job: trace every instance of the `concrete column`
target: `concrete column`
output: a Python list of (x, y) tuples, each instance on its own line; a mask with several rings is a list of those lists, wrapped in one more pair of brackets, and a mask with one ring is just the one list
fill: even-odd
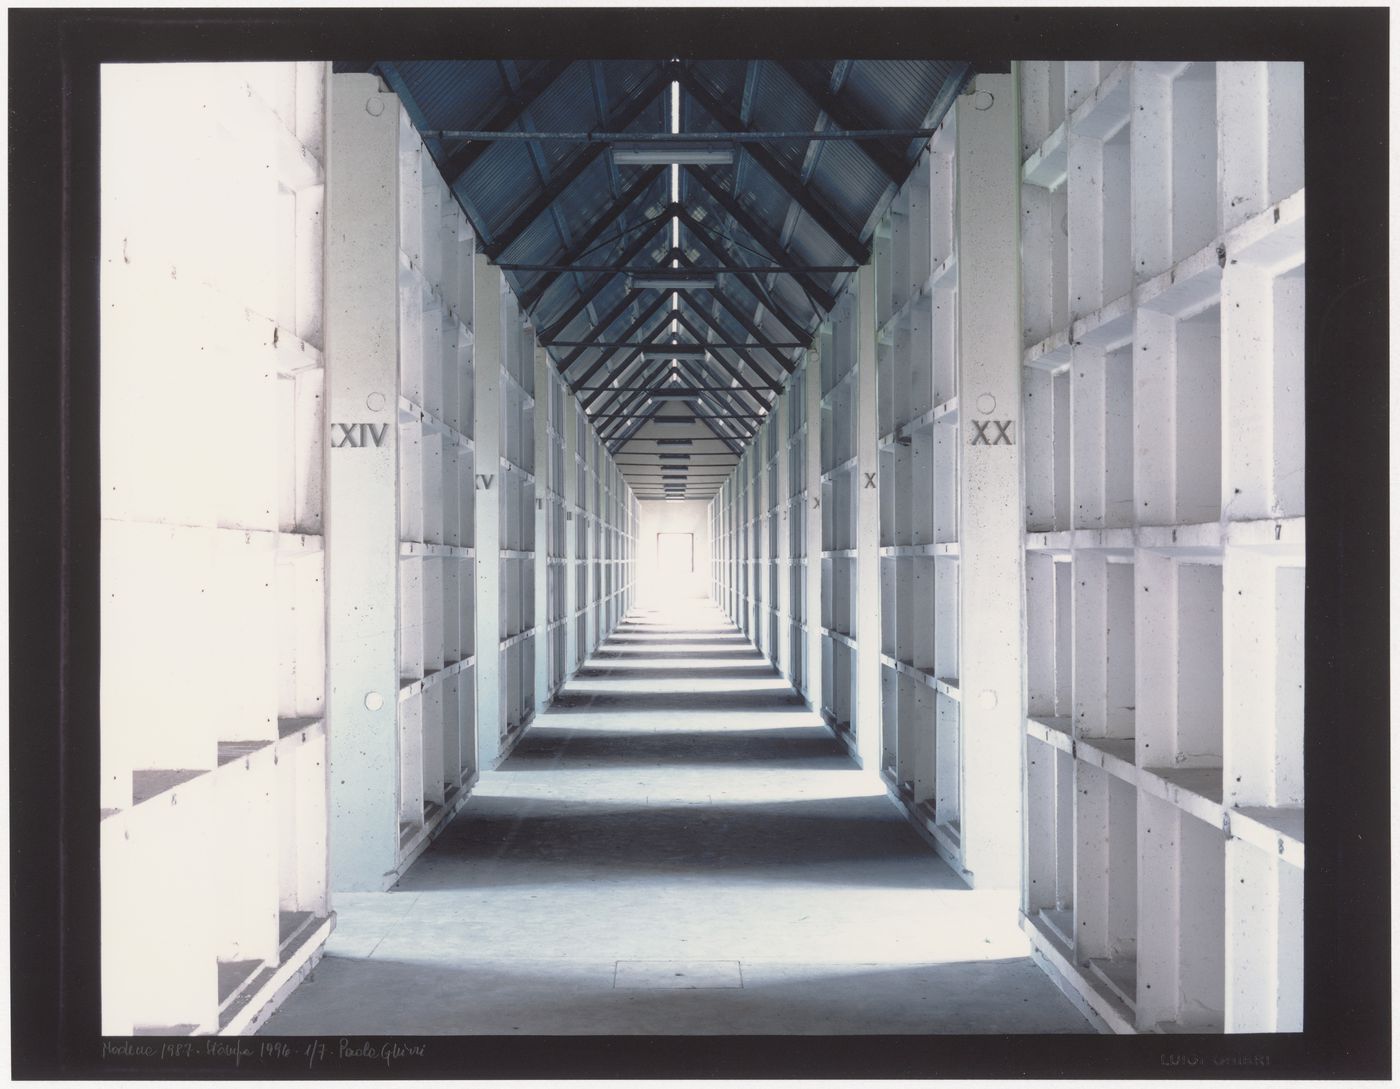
[(791, 409), (791, 385), (777, 401), (771, 425), (777, 429), (778, 442), (777, 489), (777, 586), (778, 634), (776, 652), (776, 664), (783, 675), (791, 680), (792, 672), (790, 627), (791, 623), (791, 557), (789, 497), (790, 493), (789, 420)]
[(857, 614), (855, 631), (856, 639), (857, 706), (853, 710), (853, 723), (861, 766), (878, 775), (881, 753), (881, 706), (880, 655), (881, 649), (879, 561), (879, 493), (876, 484), (879, 462), (878, 406), (877, 395), (876, 280), (874, 265), (867, 265), (857, 273), (856, 298), (856, 451), (857, 467), (855, 483), (857, 516), (856, 549)]
[(548, 589), (549, 553), (549, 521), (553, 499), (550, 476), (551, 458), (549, 424), (553, 400), (551, 394), (551, 366), (546, 349), (532, 336), (530, 341), (534, 350), (534, 379), (535, 403), (533, 416), (535, 451), (534, 463), (535, 479), (535, 620), (535, 706), (537, 714), (544, 710), (550, 698), (550, 660), (553, 641), (549, 627)]
[[(325, 523), (327, 582), (327, 717), (331, 807), (330, 870), (333, 890), (381, 890), (384, 878), (395, 871), (398, 841), (397, 785), (398, 631), (398, 186), (399, 103), (372, 75), (348, 74), (332, 78), (327, 149), (325, 301), (326, 394)], [(333, 445), (337, 425), (388, 424), (384, 438), (377, 444)]]
[[(805, 474), (804, 509), (806, 520), (806, 603), (805, 610), (808, 663), (807, 670), (807, 698), (812, 709), (820, 711), (823, 701), (821, 609), (822, 595), (821, 574), (822, 523), (821, 498), (821, 356), (818, 347), (806, 351), (804, 384), (805, 412)], [(818, 344), (825, 338), (819, 334)]]
[(736, 543), (736, 585), (738, 589), (736, 604), (736, 623), (747, 635), (749, 626), (749, 566), (746, 562), (749, 555), (748, 518), (748, 491), (747, 480), (749, 451), (745, 451), (736, 465), (735, 539)]
[(771, 648), (767, 644), (769, 592), (767, 581), (769, 554), (767, 531), (767, 505), (768, 497), (766, 455), (766, 434), (755, 439), (755, 460), (758, 465), (758, 478), (754, 487), (756, 542), (755, 556), (762, 562), (755, 565), (755, 578), (757, 606), (755, 610), (755, 640), (768, 658), (772, 658)]
[(562, 483), (565, 526), (565, 626), (565, 677), (572, 675), (579, 666), (577, 638), (579, 591), (577, 565), (577, 509), (578, 505), (577, 422), (575, 415), (575, 400), (566, 391), (565, 412), (561, 425), (564, 433), (564, 477)]
[(767, 452), (767, 431), (760, 429), (752, 444), (758, 471), (754, 487), (754, 513), (756, 545), (755, 556), (760, 562), (754, 566), (755, 580), (754, 641), (770, 661), (777, 660), (771, 642), (770, 608), (775, 604), (771, 599), (771, 587), (769, 581), (769, 569), (772, 559), (769, 532), (769, 520), (772, 497), (770, 493)]
[(1014, 75), (978, 75), (973, 92), (959, 98), (957, 106), (957, 169), (959, 425), (962, 443), (959, 617), (963, 764), (963, 857), (975, 887), (1016, 887), (1021, 869), (1021, 772), (1024, 695), (1021, 666), (1022, 582), (1022, 510), (1020, 467), (1020, 410), (1019, 125)]
[(501, 427), (502, 293), (504, 287), (500, 271), (490, 263), (484, 253), (474, 254), (474, 287), (473, 316), (475, 395), (474, 441), (476, 472), (476, 669), (478, 768), (482, 771), (493, 769), (499, 757), (504, 720), (501, 699), (500, 609), (501, 549), (500, 518), (501, 460), (500, 451)]

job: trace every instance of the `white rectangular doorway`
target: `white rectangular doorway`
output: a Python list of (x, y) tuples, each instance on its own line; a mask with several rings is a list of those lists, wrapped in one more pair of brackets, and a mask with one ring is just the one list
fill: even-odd
[(663, 582), (682, 581), (689, 582), (694, 572), (694, 533), (670, 532), (657, 532), (657, 573)]

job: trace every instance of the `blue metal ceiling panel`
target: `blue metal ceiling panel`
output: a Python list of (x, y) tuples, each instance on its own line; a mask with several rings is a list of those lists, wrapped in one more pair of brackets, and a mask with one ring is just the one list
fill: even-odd
[(511, 222), (530, 200), (540, 186), (527, 143), (516, 141), (502, 141), (494, 144), (474, 162), (457, 183), (457, 187), (470, 195), (470, 200), (482, 220), (481, 225), (487, 238), (494, 241), (501, 230)]
[(548, 260), (560, 245), (558, 230), (552, 215), (546, 212), (538, 217), (529, 227), (520, 234), (510, 249), (510, 260), (525, 263), (534, 263)]
[[(555, 200), (554, 206), (568, 224), (571, 238), (578, 237), (610, 207), (615, 197), (612, 189), (610, 169), (606, 157), (602, 156)], [(622, 183), (625, 189), (626, 178)], [(539, 258), (542, 262), (548, 258)]]
[[(586, 64), (576, 62), (538, 98), (527, 113), (535, 131), (589, 131), (602, 125), (591, 86), (590, 67)], [(578, 153), (582, 145), (546, 140), (538, 145), (552, 170)]]
[[(668, 171), (632, 206), (608, 222), (584, 250), (577, 245), (629, 186), (637, 168), (616, 166), (610, 153), (580, 141), (494, 141), (484, 145), (428, 140), (438, 164), (469, 162), (455, 189), (479, 233), (492, 245), (517, 232), (502, 259), (513, 263), (614, 265), (671, 197)], [(577, 60), (555, 75), (556, 60), (379, 62), (405, 99), (411, 118), (426, 129), (475, 129), (502, 123), (510, 130), (595, 132), (653, 81), (665, 60)], [(912, 128), (939, 119), (968, 71), (962, 62), (862, 60), (841, 65), (845, 79), (832, 89), (833, 61), (704, 60), (687, 64), (692, 78), (730, 114), (759, 131), (812, 131), (823, 111), (801, 84), (835, 96), (836, 106), (867, 128)], [(766, 175), (751, 152), (743, 151), (732, 166), (709, 168), (706, 179), (721, 190), (719, 201), (683, 172), (682, 203), (704, 229), (682, 228), (686, 254), (694, 263), (848, 265), (851, 257), (785, 187)], [(854, 143), (783, 140), (763, 145), (785, 173), (809, 191), (808, 201), (854, 238), (866, 243), (893, 172), (901, 182), (923, 141), (890, 141), (881, 165)], [(625, 276), (612, 274), (598, 291), (599, 272), (506, 272), (516, 291), (549, 280), (529, 316), (537, 329), (549, 328), (570, 310), (579, 309), (558, 339), (581, 340), (594, 332), (594, 315), (605, 316), (626, 296)], [(762, 273), (747, 282), (723, 274), (720, 288), (744, 319), (772, 341), (790, 341), (793, 331), (771, 311), (770, 302), (801, 328), (811, 329), (826, 315), (795, 275)], [(708, 338), (747, 342), (750, 331), (702, 290), (694, 295), (705, 317), (683, 304), (697, 330)], [(626, 129), (640, 134), (670, 131), (670, 90), (647, 103)], [(685, 91), (681, 97), (682, 131), (717, 131), (722, 126)], [(671, 239), (667, 229), (627, 263), (644, 266), (664, 259)], [(614, 335), (629, 327), (654, 294), (646, 293), (603, 330)], [(806, 282), (831, 295), (847, 273), (807, 273)], [(756, 231), (771, 237), (765, 246), (722, 203), (734, 200)], [(723, 355), (749, 382), (760, 381), (735, 350)], [(767, 374), (778, 374), (777, 364), (760, 348), (746, 349)], [(600, 353), (584, 351), (569, 375), (580, 375)], [(509, 65), (524, 96), (517, 98), (506, 78)], [(544, 207), (548, 185), (548, 207), (525, 222), (524, 209)], [(582, 291), (592, 294), (590, 306), (577, 308)], [(573, 177), (558, 193), (560, 177)]]
[(831, 142), (821, 150), (811, 177), (811, 188), (824, 203), (840, 214), (845, 223), (857, 222), (856, 231), (863, 225), (862, 216), (867, 216), (888, 188), (889, 180), (884, 173), (855, 143)]
[(914, 127), (920, 125), (947, 80), (958, 77), (965, 66), (960, 62), (913, 60), (864, 60), (853, 62), (841, 95), (850, 101), (851, 106), (884, 127)]
[[(812, 131), (821, 112), (776, 64), (769, 62), (758, 65), (757, 93), (750, 125), (754, 129), (772, 131)], [(794, 176), (800, 176), (809, 143), (797, 141), (783, 141), (765, 146)]]
[[(801, 316), (805, 316), (813, 311), (812, 304), (798, 283), (793, 278), (785, 276), (777, 276), (769, 288), (770, 293), (776, 302), (790, 313)], [(790, 337), (784, 336), (779, 339), (786, 340)], [(809, 329), (813, 323), (807, 322)]]
[[(599, 61), (604, 79), (603, 94), (606, 102), (614, 103), (630, 95), (647, 82), (656, 70), (657, 61)], [(666, 119), (669, 124), (669, 112)]]
[(743, 91), (749, 63), (745, 60), (704, 60), (695, 62), (691, 66), (691, 70), (704, 86), (718, 97), (727, 100), (737, 114), (740, 110)]
[(798, 216), (791, 236), (789, 249), (795, 254), (799, 256), (804, 264), (821, 265), (827, 266), (849, 264), (851, 259), (838, 244), (830, 239), (822, 229), (804, 214)]
[(506, 91), (497, 63), (493, 61), (452, 62), (448, 61), (402, 61), (395, 64), (399, 74), (411, 89), (414, 101), (430, 125), (438, 127), (472, 127), (496, 109)]

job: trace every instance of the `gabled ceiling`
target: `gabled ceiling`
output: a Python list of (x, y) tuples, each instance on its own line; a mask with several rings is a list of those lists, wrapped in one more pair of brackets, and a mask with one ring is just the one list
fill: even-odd
[[(552, 358), (591, 416), (639, 498), (708, 498), (751, 439), (852, 271), (868, 260), (875, 224), (972, 71), (965, 62), (850, 60), (555, 60), (338, 62), (336, 71), (374, 71), (397, 93), (493, 262), (499, 264)], [(726, 162), (710, 165), (628, 165), (618, 145), (655, 151), (685, 139)], [(714, 283), (680, 288), (631, 284), (648, 271), (693, 273)], [(686, 436), (711, 472), (679, 473), (684, 444), (657, 444), (657, 438)], [(689, 346), (675, 359), (643, 350), (643, 344)]]

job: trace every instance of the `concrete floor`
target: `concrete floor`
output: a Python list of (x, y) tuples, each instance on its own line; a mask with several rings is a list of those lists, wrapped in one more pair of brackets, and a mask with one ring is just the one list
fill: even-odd
[(878, 782), (861, 772), (782, 678), (712, 605), (666, 615), (640, 610), (628, 618), (533, 725), (500, 770), (486, 774), (462, 813), (390, 892), (336, 896), (339, 921), (321, 964), (262, 1029), (262, 1034), (676, 1034), (1089, 1033), (1093, 1029), (1030, 959), (1011, 895), (969, 891), (896, 812)]

